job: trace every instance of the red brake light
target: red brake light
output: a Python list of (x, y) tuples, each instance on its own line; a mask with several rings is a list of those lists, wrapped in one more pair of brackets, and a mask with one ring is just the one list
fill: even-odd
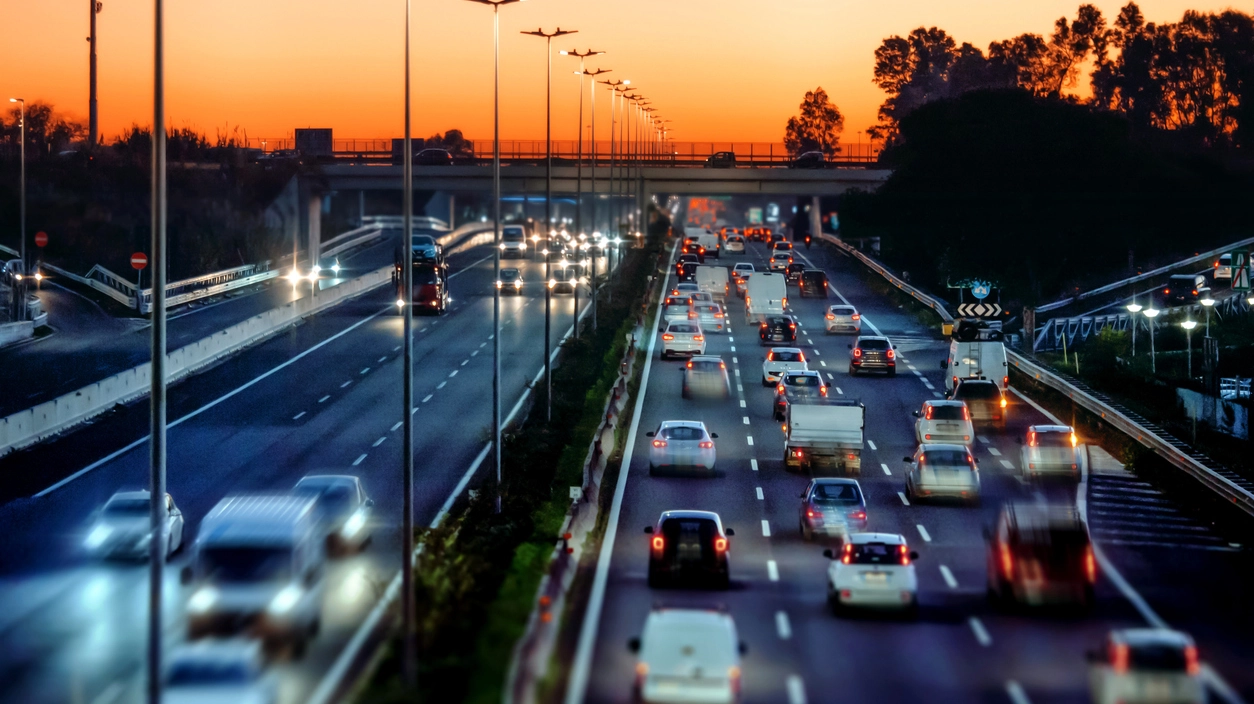
[(795, 330), (796, 328), (796, 327), (795, 323), (790, 323), (789, 327), (790, 327), (791, 330)]
[(777, 386), (776, 392), (780, 394), (784, 393), (785, 389), (784, 383), (783, 385), (782, 383)]
[(1005, 544), (1000, 544), (999, 549), (1000, 565), (1004, 576), (1007, 580), (1012, 579), (1014, 568), (1013, 558), (1009, 547)]
[(1007, 402), (1004, 396), (1003, 396), (1000, 401), (1000, 407), (1004, 409), (1005, 408), (1007, 407)]
[(807, 517), (812, 518), (814, 517), (814, 512), (811, 510), (807, 510)]
[(828, 390), (827, 386), (823, 386), (821, 387), (820, 388), (820, 392), (822, 396), (827, 396)]
[[(700, 334), (696, 334), (698, 335), (694, 335), (693, 340), (696, 341), (704, 341), (704, 336)], [(1003, 398), (1003, 408), (1005, 403)]]
[(667, 441), (660, 439), (656, 439), (652, 441), (653, 447), (658, 448), (663, 448), (667, 446)]
[(908, 552), (907, 546), (904, 544), (899, 545), (900, 564), (907, 567), (910, 563), (910, 558)]
[(689, 311), (687, 316), (689, 320), (693, 320), (697, 318), (697, 313), (694, 311)]
[(714, 446), (713, 441), (701, 441), (698, 446), (703, 449), (712, 449)]
[(670, 341), (670, 340), (674, 340), (674, 335), (669, 333), (665, 333), (662, 337), (664, 341), (665, 340)]
[(1095, 583), (1097, 578), (1097, 567), (1094, 553), (1092, 547), (1090, 546), (1086, 548), (1084, 559), (1084, 566), (1086, 577), (1090, 583)]
[(861, 348), (854, 348), (853, 351), (853, 355), (856, 359), (857, 358), (861, 357), (863, 353), (862, 352)]
[(890, 350), (887, 350), (887, 358), (890, 359), (894, 359), (895, 357), (895, 353), (892, 349), (888, 349)]
[(768, 351), (767, 357), (767, 361), (774, 361), (773, 351)]
[(1185, 656), (1187, 673), (1191, 675), (1197, 675), (1200, 671), (1200, 665), (1198, 651), (1195, 645), (1190, 644), (1185, 646), (1184, 652)]
[(851, 514), (851, 517), (857, 520), (865, 520), (867, 516), (865, 511), (856, 511)]
[(693, 368), (693, 364), (691, 360), (687, 362), (686, 367), (689, 369)]
[(664, 538), (660, 536), (653, 537), (651, 542), (652, 548), (656, 551), (662, 551), (664, 547)]
[(805, 357), (804, 358), (804, 353), (800, 353), (799, 356), (799, 361), (803, 363), (807, 361)]
[(830, 312), (826, 314), (825, 319), (829, 320), (833, 320), (835, 319), (835, 315)]
[(856, 313), (855, 313), (851, 316), (852, 320), (860, 320), (860, 314)]
[(1113, 643), (1110, 648), (1110, 661), (1112, 669), (1118, 674), (1123, 674), (1127, 672), (1129, 665), (1130, 656), (1129, 647), (1126, 643)]
[(716, 539), (714, 545), (715, 551), (720, 553), (726, 551), (727, 547), (727, 539), (721, 537)]
[(1004, 376), (1003, 379), (1003, 389), (1004, 389), (1009, 386), (1008, 385), (1008, 376)]
[(1036, 431), (1029, 431), (1027, 441), (1028, 439), (1028, 447), (1036, 447)]
[(962, 408), (963, 412), (963, 419), (969, 421), (970, 419), (969, 408), (964, 404)]
[(843, 547), (841, 561), (845, 564), (851, 564), (853, 544), (849, 543), (845, 543)]
[(927, 420), (932, 420), (933, 414), (933, 406), (929, 405), (926, 408), (924, 419)]

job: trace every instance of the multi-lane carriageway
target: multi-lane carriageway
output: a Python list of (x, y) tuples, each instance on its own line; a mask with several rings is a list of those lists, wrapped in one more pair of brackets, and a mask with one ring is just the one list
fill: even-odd
[[(783, 471), (781, 425), (771, 420), (771, 390), (759, 384), (763, 348), (733, 298), (730, 333), (709, 336), (708, 353), (720, 355), (732, 373), (733, 396), (726, 402), (681, 400), (677, 362), (661, 361), (653, 347), (641, 411), (628, 439), (630, 450), (600, 561), (567, 702), (626, 702), (632, 687), (635, 660), (627, 647), (653, 605), (728, 608), (749, 650), (742, 664), (744, 702), (1088, 702), (1085, 650), (1096, 648), (1109, 628), (1165, 624), (1191, 632), (1198, 641), (1214, 699), (1254, 699), (1252, 577), (1249, 554), (1180, 502), (1126, 470), (1099, 447), (1091, 447), (1087, 479), (1077, 493), (1100, 553), (1099, 601), (1089, 614), (1042, 614), (997, 611), (986, 604), (984, 526), (991, 524), (1002, 501), (1033, 498), (1017, 480), (1020, 438), (1028, 425), (1055, 419), (1031, 400), (1012, 392), (1009, 427), (1003, 432), (979, 431), (977, 444), (984, 498), (979, 508), (911, 504), (904, 498), (903, 459), (914, 450), (911, 410), (944, 392), (940, 362), (947, 350), (928, 325), (868, 290), (851, 259), (816, 250), (797, 253), (826, 270), (834, 288), (830, 301), (789, 298), (802, 327), (798, 342), (838, 394), (863, 400), (868, 410), (861, 482), (868, 499), (869, 530), (902, 533), (918, 553), (921, 610), (917, 622), (872, 616), (836, 619), (826, 607), (823, 545), (800, 540), (797, 497), (808, 479)], [(713, 509), (736, 531), (730, 550), (733, 587), (725, 592), (647, 587), (647, 544), (642, 529), (666, 509)], [(667, 419), (701, 420), (715, 433), (721, 479), (649, 477), (646, 433)], [(897, 378), (848, 376), (848, 336), (824, 335), (823, 314), (827, 302), (852, 302), (863, 314), (864, 331), (888, 334), (900, 347)], [(764, 267), (766, 249), (755, 243), (744, 258)]]
[[(283, 703), (320, 701), (343, 666), (349, 645), (400, 565), (401, 322), (388, 286), (310, 318), (289, 332), (240, 353), (170, 388), (168, 488), (188, 519), (185, 535), (195, 536), (198, 522), (225, 494), (288, 490), (304, 473), (358, 473), (376, 504), (377, 527), (367, 552), (331, 563), (321, 633), (302, 660), (277, 664)], [(46, 478), (42, 491), (0, 507), (0, 702), (102, 704), (142, 701), (146, 625), (147, 565), (101, 564), (84, 559), (80, 551), (87, 517), (118, 489), (148, 486), (148, 403), (144, 401), (117, 411), (56, 440), (0, 460), (0, 477), (22, 472)], [(453, 306), (447, 316), (415, 318), (416, 525), (427, 526), (449, 507), (487, 455), (484, 439), (491, 417), (493, 271), (486, 247), (451, 256)], [(523, 268), (528, 294), (502, 299), (502, 415), (518, 411), (524, 390), (542, 368), (544, 328), (543, 264), (518, 259), (504, 264)], [(178, 572), (187, 559), (184, 552), (166, 565), (166, 630), (169, 645), (182, 640), (186, 588), (179, 585)], [(565, 295), (553, 297), (553, 350), (572, 325), (573, 301)]]

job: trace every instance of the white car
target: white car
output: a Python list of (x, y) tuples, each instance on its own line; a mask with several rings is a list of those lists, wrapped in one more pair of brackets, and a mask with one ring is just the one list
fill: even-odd
[(858, 334), (861, 330), (861, 316), (854, 306), (837, 304), (829, 306), (825, 319), (825, 333), (849, 333)]
[(1112, 631), (1107, 635), (1104, 651), (1089, 654), (1090, 665), (1089, 674), (1090, 697), (1093, 704), (1114, 704), (1118, 702), (1130, 704), (1200, 704), (1207, 701), (1206, 690), (1201, 677), (1201, 668), (1197, 648), (1191, 637), (1185, 633), (1164, 628), (1135, 628)]
[(699, 304), (703, 303), (707, 304), (716, 302), (711, 293), (704, 291), (699, 291), (691, 294), (689, 297), (690, 302), (694, 304)]
[(771, 257), (769, 261), (769, 267), (770, 271), (775, 271), (782, 272), (786, 270), (788, 266), (793, 263), (793, 258), (790, 251), (785, 250), (775, 252)]
[(906, 477), (906, 494), (909, 499), (919, 501), (925, 498), (950, 498), (978, 505), (980, 498), (980, 480), (978, 470), (978, 462), (967, 445), (955, 444), (925, 444), (919, 445), (912, 457), (906, 457), (902, 460), (911, 465)]
[(734, 234), (729, 234), (726, 239), (725, 243), (723, 247), (728, 253), (735, 253), (742, 254), (746, 252), (745, 241), (742, 235)]
[(164, 683), (162, 701), (168, 704), (199, 704), (203, 702), (229, 702), (233, 704), (275, 704), (278, 700), (278, 683), (275, 675), (266, 671), (261, 641), (233, 639), (229, 640), (206, 640), (177, 647), (170, 654), (163, 675)]
[(918, 556), (916, 552), (910, 551), (904, 537), (898, 534), (884, 533), (851, 533), (838, 552), (828, 549), (823, 554), (831, 559), (828, 569), (828, 603), (834, 613), (839, 614), (845, 607), (866, 607), (903, 609), (913, 615), (917, 610), (918, 583), (914, 563)]
[[(84, 549), (93, 556), (104, 559), (121, 559), (144, 560), (148, 558), (152, 536), (150, 512), (150, 492), (146, 490), (116, 492), (94, 515), (83, 544)], [(165, 531), (167, 538), (165, 554), (167, 558), (183, 547), (184, 519), (182, 512), (175, 504), (171, 496), (167, 493), (165, 504)]]
[(711, 302), (694, 302), (689, 310), (689, 320), (696, 320), (700, 325), (703, 331), (718, 333), (729, 332), (725, 311), (721, 305)]
[(808, 371), (808, 364), (802, 349), (790, 347), (779, 347), (767, 349), (762, 368), (762, 386), (767, 387), (775, 385), (787, 371)]
[(676, 355), (700, 355), (705, 354), (706, 346), (705, 336), (699, 323), (694, 320), (686, 320), (680, 321), (673, 321), (668, 323), (662, 335), (662, 344), (661, 359), (667, 359)]
[(969, 410), (964, 401), (944, 400), (929, 400), (924, 402), (920, 410), (914, 412), (916, 442), (920, 444), (929, 443), (946, 443), (970, 445), (974, 442), (974, 432)]
[(701, 292), (697, 284), (692, 282), (684, 282), (682, 283), (678, 283), (672, 290), (670, 295), (675, 296), (680, 296), (686, 298), (691, 298), (692, 295), (697, 294)]
[(641, 637), (630, 641), (629, 648), (638, 655), (634, 688), (634, 700), (646, 704), (732, 704), (740, 701), (741, 683), (740, 656), (745, 652), (732, 617), (723, 611), (700, 609), (658, 608), (648, 614)]
[(690, 306), (687, 296), (679, 295), (669, 295), (664, 299), (659, 317), (659, 330), (664, 331), (670, 322), (685, 321), (689, 320)]
[(716, 462), (716, 452), (713, 440), (717, 438), (717, 434), (709, 433), (703, 423), (698, 421), (672, 421), (663, 421), (656, 430), (645, 434), (650, 439), (649, 471), (651, 475), (662, 469), (696, 470), (709, 473), (715, 472)]
[(371, 520), (374, 501), (367, 497), (358, 477), (351, 475), (307, 475), (298, 481), (293, 490), (295, 494), (315, 497), (322, 527), (325, 532), (328, 550), (332, 553), (358, 552), (370, 542), (372, 534)]
[(1081, 456), (1077, 437), (1072, 427), (1059, 425), (1033, 425), (1028, 428), (1026, 440), (1019, 440), (1024, 445), (1021, 449), (1021, 468), (1025, 478), (1031, 481), (1039, 481), (1051, 479), (1078, 480), (1080, 475)]

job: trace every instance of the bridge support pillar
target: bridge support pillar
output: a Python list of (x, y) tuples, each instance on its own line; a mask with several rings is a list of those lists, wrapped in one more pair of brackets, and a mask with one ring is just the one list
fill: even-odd
[(819, 196), (812, 196), (810, 207), (810, 233), (813, 240), (817, 241), (821, 232), (821, 205)]

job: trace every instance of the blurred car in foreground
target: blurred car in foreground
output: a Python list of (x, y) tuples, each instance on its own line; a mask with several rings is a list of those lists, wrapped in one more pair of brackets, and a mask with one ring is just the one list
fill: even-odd
[(713, 440), (717, 438), (717, 434), (709, 433), (703, 423), (698, 421), (671, 421), (663, 421), (656, 431), (649, 432), (645, 436), (652, 439), (650, 444), (649, 467), (650, 474), (657, 474), (661, 470), (681, 471), (686, 470), (694, 470), (703, 474), (713, 474), (716, 470), (716, 452)]
[(1025, 438), (1018, 441), (1022, 444), (1021, 453), (1021, 470), (1025, 478), (1033, 482), (1041, 482), (1055, 480), (1078, 481), (1080, 477), (1081, 453), (1073, 427), (1060, 425), (1034, 425), (1029, 427)]
[(970, 445), (974, 440), (974, 433), (969, 410), (963, 401), (943, 400), (925, 400), (921, 409), (913, 412), (915, 419), (915, 434), (917, 443), (948, 443)]
[(328, 551), (333, 554), (359, 551), (368, 544), (372, 536), (371, 519), (374, 501), (367, 497), (358, 477), (350, 475), (307, 475), (298, 481), (293, 490), (295, 495), (312, 497), (318, 502), (316, 507), (325, 537)]
[(264, 657), (259, 642), (233, 639), (218, 641), (204, 641), (175, 647), (168, 656), (163, 675), (162, 701), (169, 704), (277, 704), (279, 690), (277, 676), (265, 670)]
[(705, 337), (699, 324), (685, 319), (681, 321), (673, 321), (668, 323), (665, 330), (662, 334), (662, 345), (661, 358), (666, 359), (678, 355), (705, 355), (706, 345)]
[(846, 607), (867, 607), (905, 610), (910, 615), (917, 613), (918, 582), (913, 562), (919, 555), (909, 549), (903, 535), (887, 533), (852, 533), (838, 552), (826, 549), (823, 554), (829, 558), (827, 598), (833, 613), (839, 615)]
[(645, 526), (644, 533), (651, 535), (648, 569), (648, 583), (650, 587), (693, 583), (725, 589), (730, 585), (728, 552), (729, 546), (728, 537), (735, 534), (730, 528), (725, 530), (717, 513), (706, 511), (676, 510), (663, 512), (654, 526)]
[(629, 641), (629, 649), (638, 655), (633, 696), (635, 701), (645, 704), (685, 704), (689, 703), (732, 704), (740, 701), (741, 685), (740, 657), (746, 650), (740, 642), (733, 617), (723, 611), (700, 609), (654, 608), (648, 615), (640, 638)]
[[(689, 312), (689, 320), (696, 320), (704, 332), (720, 333), (729, 332), (726, 316), (722, 306), (712, 302), (698, 302), (694, 301)], [(701, 294), (708, 297), (708, 294)]]
[(903, 461), (911, 465), (906, 477), (906, 496), (912, 500), (945, 498), (956, 499), (973, 504), (978, 504), (980, 499), (980, 482), (977, 465), (978, 461), (966, 445), (954, 444), (932, 444), (926, 443), (919, 446), (912, 457), (904, 457)]
[(804, 540), (811, 540), (817, 535), (844, 542), (851, 533), (865, 531), (867, 526), (866, 502), (858, 481), (853, 478), (813, 478), (801, 495), (800, 532)]
[(730, 397), (730, 383), (726, 365), (719, 356), (692, 356), (683, 369), (684, 378), (681, 394), (683, 398), (710, 398), (725, 399)]
[[(102, 559), (148, 560), (152, 536), (150, 510), (150, 492), (146, 490), (117, 492), (95, 513), (83, 544), (86, 551), (93, 556)], [(185, 521), (182, 512), (174, 503), (172, 496), (167, 493), (165, 503), (165, 532), (167, 543), (164, 553), (167, 558), (182, 548)]]
[(1030, 503), (1009, 503), (1002, 508), (992, 531), (986, 534), (988, 541), (988, 594), (996, 603), (1007, 606), (1013, 603), (1029, 605), (1067, 604), (1087, 606), (1092, 604), (1097, 576), (1097, 564), (1088, 533), (1078, 511), (1073, 506)]
[(1090, 699), (1095, 704), (1201, 704), (1207, 701), (1206, 689), (1202, 679), (1198, 650), (1192, 638), (1187, 633), (1163, 628), (1132, 628), (1110, 631), (1102, 651), (1088, 653)]
[(830, 305), (825, 316), (825, 332), (830, 333), (859, 333), (861, 329), (861, 316), (853, 305)]
[(787, 347), (778, 347), (767, 350), (762, 368), (762, 386), (768, 387), (778, 383), (784, 373), (791, 371), (803, 371), (808, 370), (808, 364), (803, 351), (799, 348)]

